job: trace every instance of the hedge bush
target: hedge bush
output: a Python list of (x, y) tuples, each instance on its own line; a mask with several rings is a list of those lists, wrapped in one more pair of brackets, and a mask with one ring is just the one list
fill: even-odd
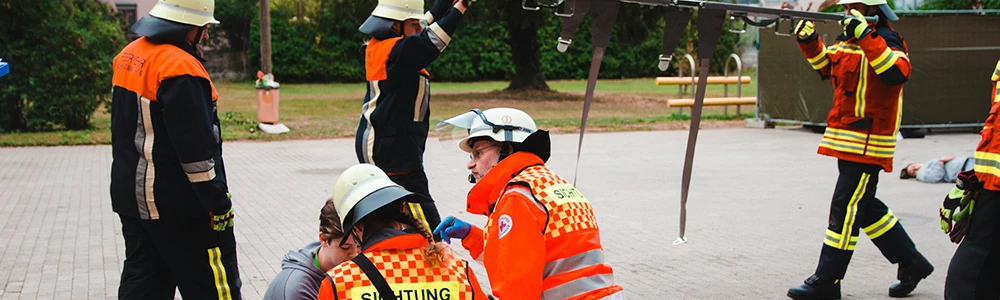
[[(376, 1), (353, 1), (329, 0), (322, 3), (315, 11), (308, 13), (309, 22), (293, 21), (296, 11), (294, 5), (274, 5), (271, 13), (273, 73), (280, 82), (356, 82), (364, 78), (364, 61), (362, 44), (366, 37), (356, 29), (368, 16)], [(510, 57), (510, 50), (505, 29), (496, 12), (487, 10), (485, 5), (474, 5), (464, 17), (461, 25), (448, 48), (428, 69), (436, 81), (510, 80), (514, 70)], [(673, 67), (667, 72), (660, 72), (656, 67), (662, 41), (663, 22), (661, 9), (646, 8), (631, 4), (622, 4), (610, 45), (604, 57), (601, 73), (601, 78), (630, 78), (677, 74)], [(543, 13), (546, 26), (540, 29), (542, 68), (547, 79), (578, 79), (587, 77), (591, 56), (589, 22), (585, 21), (575, 35), (571, 46), (565, 54), (556, 51), (556, 39), (560, 31), (560, 18), (552, 15), (550, 11), (543, 10), (538, 12), (520, 11), (514, 13)], [(721, 74), (725, 58), (735, 52), (738, 35), (725, 31), (722, 36), (712, 61), (712, 72)], [(697, 56), (697, 27), (689, 24), (685, 35), (675, 53), (675, 58), (687, 53)], [(251, 28), (250, 60), (259, 62), (259, 21), (255, 20)], [(430, 7), (433, 1), (427, 1), (426, 7)]]
[(30, 1), (0, 0), (0, 13), (6, 21), (0, 23), (0, 56), (10, 64), (10, 74), (0, 78), (0, 132), (28, 130), (35, 131), (88, 128), (90, 119), (96, 108), (110, 96), (112, 65), (113, 58), (126, 42), (120, 21), (108, 6), (98, 0), (34, 0)]

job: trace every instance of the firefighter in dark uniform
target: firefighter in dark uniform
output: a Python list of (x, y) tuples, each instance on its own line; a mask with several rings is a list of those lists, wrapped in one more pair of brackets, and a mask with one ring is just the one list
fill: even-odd
[[(991, 77), (993, 87), (990, 113), (981, 134), (982, 138), (975, 151), (975, 166), (971, 181), (966, 171), (959, 175), (959, 182), (964, 184), (953, 189), (943, 204), (941, 210), (942, 229), (950, 235), (952, 241), (960, 244), (950, 262), (945, 287), (945, 299), (950, 300), (983, 299), (1000, 300), (1000, 220), (1000, 177), (1000, 140), (997, 135), (1000, 131), (996, 129), (1000, 122), (997, 115), (1000, 108), (1000, 90), (997, 85), (1000, 80), (1000, 60)], [(970, 199), (959, 200), (966, 192), (979, 193)], [(964, 214), (964, 219), (954, 216)]]
[[(366, 44), (366, 78), (367, 93), (364, 100), (356, 137), (356, 152), (360, 163), (373, 164), (384, 170), (393, 181), (410, 191), (430, 197), (427, 177), (423, 167), (423, 154), (429, 129), (430, 99), (429, 74), (424, 68), (436, 59), (449, 43), (468, 5), (468, 1), (437, 0), (431, 9), (425, 14), (423, 10), (423, 0), (380, 0), (370, 17), (360, 26), (359, 30), (372, 37)], [(431, 229), (440, 223), (439, 213), (433, 203), (407, 204), (413, 215), (423, 222)]]
[[(859, 235), (862, 230), (892, 264), (898, 264), (897, 282), (890, 287), (888, 293), (892, 298), (906, 296), (914, 290), (920, 280), (927, 277), (933, 270), (932, 265), (920, 254), (892, 211), (875, 196), (879, 172), (892, 172), (892, 164), (902, 111), (902, 86), (907, 81), (911, 69), (907, 54), (907, 47), (901, 36), (890, 27), (888, 21), (898, 19), (884, 0), (841, 0), (838, 4), (843, 6), (847, 16), (842, 22), (843, 32), (834, 45), (827, 47), (817, 38), (812, 21), (800, 21), (796, 28), (799, 48), (813, 67), (824, 80), (829, 79), (834, 89), (834, 105), (827, 118), (827, 126), (817, 153), (838, 158), (839, 177), (834, 191), (827, 228), (817, 269), (802, 285), (790, 289), (786, 295), (795, 299), (840, 299), (840, 282), (844, 277)], [(864, 16), (878, 16), (878, 23), (868, 23)]]
[(127, 45), (114, 59), (111, 123), (112, 139), (111, 197), (113, 210), (120, 216), (126, 254), (119, 290), (119, 299), (173, 299), (176, 287), (185, 299), (240, 299), (240, 283), (233, 226), (234, 215), (226, 180), (216, 103), (218, 96), (195, 45), (207, 38), (206, 25), (219, 23), (213, 18), (214, 0), (161, 0), (131, 28), (141, 37)]

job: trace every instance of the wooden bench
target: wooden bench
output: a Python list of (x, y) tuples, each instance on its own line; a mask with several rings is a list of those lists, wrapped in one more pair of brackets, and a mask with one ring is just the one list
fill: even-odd
[[(743, 76), (739, 77), (731, 76), (727, 77), (721, 76), (709, 76), (707, 79), (707, 84), (737, 84), (739, 83), (748, 84), (752, 81), (750, 76)], [(655, 80), (656, 85), (691, 85), (693, 81), (696, 85), (698, 82), (698, 78), (678, 77), (657, 77)]]
[[(719, 97), (717, 98), (705, 98), (703, 105), (708, 106), (733, 105), (755, 105), (757, 98), (755, 97), (743, 97), (739, 98), (733, 97)], [(673, 99), (667, 101), (667, 107), (690, 107), (694, 105), (694, 99)]]

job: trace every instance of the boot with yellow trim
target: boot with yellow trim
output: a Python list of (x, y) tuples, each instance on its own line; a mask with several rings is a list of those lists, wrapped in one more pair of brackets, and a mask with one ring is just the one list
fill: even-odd
[(793, 299), (800, 300), (828, 300), (841, 299), (840, 284), (840, 280), (829, 280), (820, 278), (816, 275), (812, 275), (803, 282), (805, 283), (797, 287), (790, 288), (787, 293), (787, 296)]
[(916, 257), (905, 263), (900, 263), (897, 275), (897, 279), (901, 281), (889, 287), (889, 297), (904, 297), (908, 295), (916, 288), (918, 283), (923, 279), (927, 277), (933, 272), (934, 268), (925, 257), (918, 253), (917, 253)]

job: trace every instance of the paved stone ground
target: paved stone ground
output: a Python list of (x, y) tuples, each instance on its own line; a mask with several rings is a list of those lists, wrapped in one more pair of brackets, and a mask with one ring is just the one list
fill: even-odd
[[(585, 143), (578, 187), (594, 202), (608, 259), (615, 269), (616, 281), (625, 287), (629, 298), (686, 299), (783, 299), (788, 287), (799, 284), (814, 270), (824, 233), (829, 201), (837, 174), (835, 160), (814, 154), (820, 136), (802, 129), (722, 129), (701, 131), (688, 210), (688, 245), (670, 245), (677, 236), (680, 176), (687, 131), (588, 134)], [(107, 145), (82, 147), (0, 148), (0, 299), (104, 299), (115, 297), (124, 256), (120, 225), (108, 198), (110, 149)], [(282, 254), (316, 239), (318, 210), (329, 195), (335, 178), (355, 161), (352, 139), (273, 142), (232, 142), (225, 144), (225, 156), (236, 203), (239, 261), (245, 299), (259, 299), (280, 267)], [(881, 175), (878, 195), (898, 215), (919, 248), (938, 269), (922, 283), (911, 299), (941, 299), (948, 261), (955, 248), (938, 229), (937, 207), (950, 186), (898, 180), (898, 173)], [(432, 190), (443, 215), (456, 215), (482, 225), (484, 218), (462, 212), (467, 184), (465, 166), (467, 155), (430, 141), (425, 159)], [(863, 237), (843, 285), (844, 299), (887, 299), (887, 287), (895, 281), (896, 269)], [(896, 167), (946, 154), (970, 155), (979, 137), (975, 134), (935, 134), (923, 139), (906, 139), (898, 144)], [(576, 146), (576, 135), (555, 135), (551, 168), (571, 178)]]

